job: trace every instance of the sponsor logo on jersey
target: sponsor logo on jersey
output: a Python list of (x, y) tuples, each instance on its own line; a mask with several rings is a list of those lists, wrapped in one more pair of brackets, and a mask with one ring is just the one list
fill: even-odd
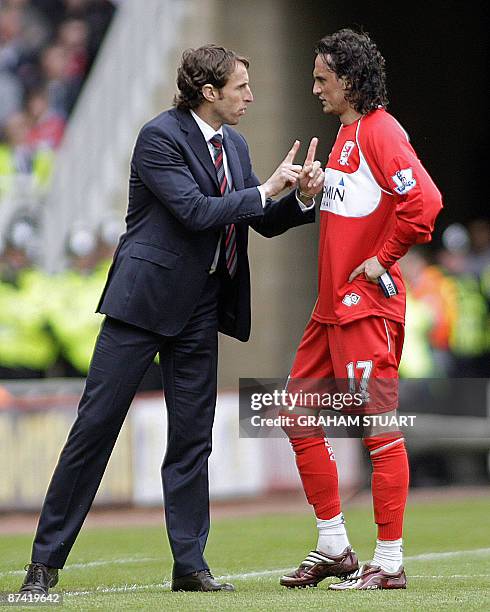
[(413, 176), (412, 168), (398, 170), (392, 177), (395, 184), (395, 192), (401, 195), (408, 193), (416, 184), (416, 180)]
[(345, 194), (345, 189), (343, 176), (337, 185), (333, 185), (329, 184), (325, 185), (323, 191), (323, 196), (320, 208), (323, 209), (327, 209), (336, 201), (343, 202)]
[(348, 161), (349, 157), (353, 150), (355, 146), (354, 142), (350, 140), (347, 140), (344, 144), (342, 150), (340, 154), (340, 158), (338, 159), (338, 163), (343, 166), (349, 166)]
[(361, 298), (362, 297), (357, 294), (353, 292), (345, 295), (342, 301), (343, 304), (349, 307), (356, 305), (360, 302)]

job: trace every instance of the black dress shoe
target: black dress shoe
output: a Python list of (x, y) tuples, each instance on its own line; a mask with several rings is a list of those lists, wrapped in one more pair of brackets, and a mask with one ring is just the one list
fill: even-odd
[(30, 593), (44, 595), (48, 595), (48, 589), (54, 587), (58, 582), (58, 569), (47, 567), (46, 565), (39, 563), (32, 563), (25, 566), (27, 574), (19, 592), (22, 593)]
[(205, 592), (218, 591), (235, 591), (234, 586), (228, 583), (220, 583), (216, 581), (210, 571), (211, 570), (202, 570), (180, 577), (174, 577), (172, 580), (172, 591), (201, 591)]

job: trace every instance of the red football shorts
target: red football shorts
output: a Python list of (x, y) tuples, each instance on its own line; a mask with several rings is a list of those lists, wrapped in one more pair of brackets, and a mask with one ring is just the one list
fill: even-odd
[[(367, 387), (369, 391), (371, 399), (365, 407), (365, 412), (385, 412), (398, 408), (398, 369), (401, 357), (404, 337), (404, 324), (379, 317), (373, 316), (360, 319), (344, 325), (323, 324), (311, 319), (306, 328), (295, 357), (287, 387), (288, 393), (315, 389), (330, 394), (336, 390), (355, 392)], [(312, 399), (316, 394), (309, 394), (310, 401), (299, 404), (322, 409), (329, 407)], [(314, 383), (322, 378), (322, 382)]]

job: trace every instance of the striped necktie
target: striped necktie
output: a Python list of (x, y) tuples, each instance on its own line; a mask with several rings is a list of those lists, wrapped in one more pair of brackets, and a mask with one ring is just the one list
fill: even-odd
[[(223, 160), (223, 155), (222, 138), (221, 134), (215, 134), (210, 140), (213, 150), (214, 163), (215, 167), (221, 194), (222, 196), (230, 192), (230, 187), (227, 180)], [(237, 265), (237, 253), (236, 230), (234, 223), (225, 226), (225, 248), (226, 266), (231, 279), (235, 276)]]

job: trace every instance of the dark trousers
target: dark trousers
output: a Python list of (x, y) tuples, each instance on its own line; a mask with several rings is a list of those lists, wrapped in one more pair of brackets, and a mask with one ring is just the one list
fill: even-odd
[(193, 314), (183, 331), (175, 337), (165, 337), (110, 318), (105, 319), (98, 338), (77, 416), (55, 470), (43, 506), (33, 546), (32, 561), (62, 569), (93, 501), (118, 435), (142, 377), (158, 351), (168, 414), (168, 439), (162, 470), (166, 525), (174, 560), (174, 577), (208, 568), (203, 555), (209, 529), (208, 460), (211, 449), (211, 437), (216, 398), (217, 374), (217, 304), (219, 288), (219, 277), (211, 275)]

